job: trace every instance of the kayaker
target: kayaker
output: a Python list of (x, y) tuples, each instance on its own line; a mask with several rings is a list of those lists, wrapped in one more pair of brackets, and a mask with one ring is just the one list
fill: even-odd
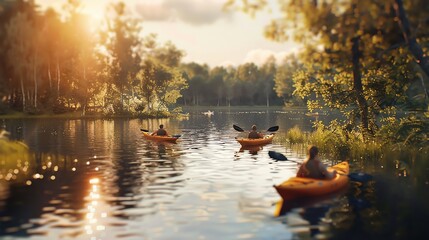
[(298, 177), (302, 177), (320, 179), (331, 179), (335, 177), (336, 175), (336, 171), (328, 171), (327, 166), (321, 162), (318, 156), (318, 148), (315, 146), (310, 146), (308, 150), (308, 157), (300, 167), (298, 171), (296, 176)]
[(260, 133), (256, 131), (257, 129), (256, 125), (253, 125), (251, 129), (253, 130), (249, 132), (248, 137), (248, 138), (255, 139), (262, 138), (264, 137), (263, 134)]
[(164, 136), (168, 136), (168, 134), (166, 130), (165, 131), (164, 126), (165, 125), (161, 124), (159, 125), (159, 129), (151, 134), (151, 135)]

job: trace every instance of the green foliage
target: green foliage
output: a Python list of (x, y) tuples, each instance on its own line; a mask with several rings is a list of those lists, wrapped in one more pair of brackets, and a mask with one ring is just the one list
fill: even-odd
[(275, 63), (274, 58), (269, 58), (262, 66), (258, 66), (253, 63), (247, 63), (234, 67), (216, 67), (211, 69), (206, 65), (200, 65), (196, 63), (185, 64), (181, 67), (184, 77), (188, 81), (189, 88), (183, 92), (183, 101), (185, 105), (214, 105), (218, 106), (245, 105), (263, 105), (270, 106), (270, 104), (277, 105), (281, 104), (281, 98), (275, 95), (274, 86), (274, 79), (278, 67)]
[[(279, 1), (278, 8), (282, 13), (282, 17), (274, 20), (266, 27), (265, 36), (276, 41), (284, 41), (292, 37), (304, 46), (298, 60), (302, 66), (294, 68), (287, 64), (278, 75), (275, 88), (278, 94), (290, 93), (290, 79), (294, 80), (293, 93), (305, 101), (310, 110), (325, 107), (339, 110), (348, 119), (341, 126), (349, 126), (364, 133), (366, 142), (372, 140), (369, 133), (376, 134), (379, 128), (377, 119), (381, 115), (390, 114), (392, 108), (403, 106), (421, 109), (428, 105), (422, 98), (428, 91), (420, 72), (428, 72), (428, 64), (424, 65), (427, 61), (428, 23), (422, 13), (429, 5), (420, 0), (404, 2), (404, 6), (411, 25), (417, 30), (411, 36), (403, 26), (405, 18), (398, 16), (394, 10), (402, 3), (398, 1), (366, 0), (361, 1), (350, 0), (346, 1)], [(249, 13), (262, 10), (269, 5), (266, 1), (253, 0), (239, 1), (230, 0), (224, 7), (229, 8), (235, 7)], [(420, 80), (424, 91), (412, 93), (408, 90), (412, 84)], [(421, 135), (419, 130), (415, 129), (407, 134), (410, 136)], [(420, 100), (416, 98), (416, 94), (420, 94)], [(324, 135), (320, 138), (332, 138)], [(408, 39), (405, 43), (404, 36)], [(421, 48), (422, 52), (417, 51)]]
[(314, 131), (308, 132), (304, 132), (295, 126), (286, 133), (286, 141), (295, 144), (316, 145), (321, 149), (323, 153), (329, 155), (334, 158), (343, 160), (349, 158), (369, 158), (381, 155), (382, 153), (382, 144), (375, 141), (371, 141), (363, 142), (363, 137), (361, 133), (357, 131), (349, 131), (342, 126), (344, 125), (335, 120), (326, 126), (320, 122), (315, 122), (314, 127)]
[(393, 117), (382, 119), (385, 123), (378, 133), (379, 137), (385, 142), (389, 143), (393, 143), (396, 147), (400, 148), (405, 146), (420, 147), (428, 147), (429, 137), (429, 119), (426, 115), (422, 114), (413, 114), (408, 117), (399, 120)]
[[(301, 65), (295, 55), (291, 55), (286, 57), (281, 65), (278, 66), (278, 70), (276, 71), (274, 80), (275, 84), (274, 89), (279, 97), (282, 97), (285, 102), (293, 103), (293, 105), (300, 105), (304, 103), (304, 102), (294, 95), (295, 88), (293, 79), (295, 74), (305, 73), (299, 70), (302, 69), (302, 63)], [(307, 98), (308, 94), (303, 98)]]
[[(83, 117), (91, 109), (103, 109), (98, 111), (108, 116), (121, 115), (135, 115), (137, 111), (145, 111), (140, 105), (149, 104), (157, 107), (157, 111), (166, 111), (174, 106), (182, 91), (187, 85), (178, 69), (185, 53), (177, 48), (170, 42), (158, 47), (154, 34), (142, 39), (140, 23), (130, 15), (124, 2), (111, 4), (108, 9), (109, 17), (95, 28), (88, 27), (89, 17), (81, 13), (81, 1), (75, 0), (65, 2), (63, 16), (51, 9), (42, 12), (37, 10), (34, 1), (12, 1), (0, 2), (0, 17), (0, 86), (1, 112), (6, 112), (8, 107), (29, 113), (52, 112), (58, 114), (80, 111)], [(146, 87), (151, 89), (150, 101), (145, 99), (143, 86), (139, 86), (141, 78), (136, 78), (137, 72), (154, 72)], [(154, 65), (147, 65), (145, 60), (153, 61)]]
[(302, 131), (298, 126), (294, 126), (293, 128), (289, 129), (287, 133), (286, 134), (286, 138), (290, 143), (294, 144), (298, 143), (302, 143), (306, 142), (308, 138), (307, 134)]

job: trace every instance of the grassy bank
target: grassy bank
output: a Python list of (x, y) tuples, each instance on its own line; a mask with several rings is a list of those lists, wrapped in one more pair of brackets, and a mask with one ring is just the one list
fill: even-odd
[[(342, 160), (352, 159), (373, 160), (378, 160), (388, 156), (397, 156), (401, 155), (408, 156), (422, 155), (424, 159), (428, 159), (429, 147), (425, 142), (418, 143), (414, 142), (392, 141), (391, 135), (388, 137), (380, 135), (383, 132), (364, 142), (362, 134), (356, 131), (346, 131), (338, 124), (331, 124), (328, 128), (320, 123), (315, 125), (315, 130), (311, 132), (305, 132), (296, 126), (292, 128), (286, 133), (277, 137), (282, 144), (287, 144), (292, 148), (299, 149), (304, 152), (308, 145), (315, 145), (319, 147), (322, 153), (332, 158)], [(397, 135), (395, 139), (400, 139)]]
[(89, 113), (82, 115), (82, 111), (77, 111), (75, 112), (70, 112), (58, 114), (51, 113), (35, 114), (31, 114), (20, 112), (10, 112), (4, 115), (0, 115), (0, 119), (42, 119), (46, 118), (46, 119), (50, 118), (71, 119), (96, 119), (117, 118), (167, 118), (171, 117), (176, 118), (180, 118), (187, 117), (187, 114), (179, 113), (170, 113), (166, 112), (133, 114), (130, 113), (118, 114)]

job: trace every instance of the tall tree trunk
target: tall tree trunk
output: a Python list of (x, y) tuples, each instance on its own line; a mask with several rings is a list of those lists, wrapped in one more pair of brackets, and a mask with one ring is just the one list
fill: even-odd
[(368, 105), (366, 100), (364, 96), (361, 76), (360, 63), (360, 59), (359, 59), (361, 54), (359, 48), (359, 43), (360, 37), (354, 37), (352, 40), (352, 52), (353, 74), (353, 89), (356, 95), (357, 101), (359, 107), (361, 118), (361, 125), (363, 133), (365, 140), (369, 131), (369, 124)]
[(57, 98), (59, 98), (60, 94), (60, 87), (61, 77), (60, 66), (58, 56), (57, 58), (56, 68), (57, 72), (56, 70), (57, 76)]
[[(84, 89), (82, 89), (85, 93), (82, 105), (82, 116), (85, 116), (86, 112), (88, 94), (88, 87), (84, 87)], [(84, 65), (83, 68), (83, 82), (86, 86), (87, 82), (86, 75), (86, 69)]]
[(429, 96), (428, 95), (428, 91), (424, 82), (424, 79), (422, 75), (420, 74), (417, 76), (420, 78), (424, 93), (425, 99), (425, 103), (428, 103)]
[(269, 97), (269, 92), (267, 89), (266, 94), (266, 106), (269, 107), (270, 106)]
[(52, 91), (52, 82), (51, 69), (51, 65), (49, 61), (48, 66), (48, 74), (49, 86), (49, 90)]
[(23, 75), (21, 71), (20, 76), (20, 83), (21, 87), (22, 99), (22, 111), (25, 112), (26, 108), (26, 99), (25, 95), (26, 97), (24, 86)]
[(122, 83), (121, 83), (120, 87), (120, 91), (121, 97), (120, 95), (121, 105), (121, 113), (122, 113), (124, 109), (123, 108), (124, 104), (123, 103), (124, 98), (123, 100), (123, 88), (124, 88)]
[(37, 102), (38, 90), (37, 73), (37, 59), (36, 55), (34, 55), (33, 60), (33, 71), (34, 87), (34, 106), (37, 110)]
[(393, 4), (393, 8), (395, 9), (396, 17), (398, 19), (398, 23), (401, 29), (404, 38), (407, 44), (410, 51), (416, 60), (419, 65), (429, 78), (429, 59), (425, 55), (419, 43), (417, 43), (416, 38), (411, 32), (411, 29), (407, 15), (404, 9), (402, 0), (395, 0)]

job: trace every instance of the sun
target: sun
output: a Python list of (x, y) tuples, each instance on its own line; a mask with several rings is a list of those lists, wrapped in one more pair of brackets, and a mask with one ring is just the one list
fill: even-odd
[(96, 1), (91, 2), (87, 1), (89, 2), (85, 2), (82, 7), (82, 12), (87, 15), (95, 21), (100, 22), (101, 22), (104, 17), (106, 5), (99, 3), (97, 5)]

